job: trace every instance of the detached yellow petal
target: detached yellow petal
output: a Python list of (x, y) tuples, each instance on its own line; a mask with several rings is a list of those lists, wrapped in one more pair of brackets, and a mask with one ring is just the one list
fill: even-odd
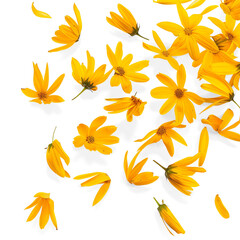
[(223, 204), (221, 199), (218, 194), (217, 194), (215, 198), (215, 205), (219, 213), (222, 217), (226, 219), (230, 217), (228, 210), (227, 210)]
[(34, 1), (32, 4), (32, 10), (35, 16), (43, 18), (50, 18), (52, 17), (48, 14), (44, 12), (37, 10), (34, 5)]
[(202, 131), (200, 136), (199, 147), (199, 153), (201, 154), (199, 158), (199, 166), (202, 166), (205, 160), (208, 148), (209, 141), (209, 137), (208, 132), (206, 127), (204, 127)]
[(203, 4), (206, 0), (196, 0), (192, 2), (187, 8), (188, 9), (190, 9), (198, 7)]

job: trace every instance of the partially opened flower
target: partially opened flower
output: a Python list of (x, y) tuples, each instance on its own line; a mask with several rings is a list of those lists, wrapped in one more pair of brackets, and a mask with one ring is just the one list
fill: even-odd
[(169, 228), (170, 228), (176, 232), (178, 234), (184, 234), (185, 232), (185, 231), (180, 224), (176, 218), (170, 210), (166, 204), (165, 205), (163, 200), (161, 205), (155, 198), (154, 197), (154, 199), (158, 205), (158, 207), (157, 209), (162, 219), (164, 224), (169, 232), (169, 233), (173, 235)]
[(226, 208), (222, 202), (222, 201), (218, 194), (217, 194), (215, 198), (215, 204), (216, 208), (221, 216), (226, 219), (230, 217), (228, 210)]
[(111, 83), (110, 81), (111, 86), (118, 86), (121, 84), (122, 88), (125, 93), (131, 93), (132, 89), (132, 86), (131, 81), (136, 82), (146, 82), (150, 79), (147, 76), (141, 73), (137, 73), (149, 65), (149, 61), (147, 60), (140, 61), (135, 63), (131, 64), (133, 57), (134, 56), (131, 54), (126, 55), (123, 59), (123, 55), (122, 44), (120, 41), (117, 45), (115, 53), (111, 50), (111, 49), (107, 44), (107, 52), (108, 58), (115, 72), (113, 77), (111, 79)]
[(240, 123), (240, 118), (238, 121), (231, 125), (227, 127), (227, 126), (230, 122), (232, 119), (234, 115), (233, 111), (231, 109), (227, 109), (223, 115), (221, 119), (214, 115), (209, 115), (207, 119), (202, 119), (202, 123), (207, 124), (208, 124), (216, 131), (222, 136), (235, 141), (240, 141), (240, 134), (230, 131), (231, 130), (237, 127)]
[(121, 16), (113, 12), (110, 12), (111, 18), (108, 17), (106, 18), (108, 23), (126, 33), (130, 35), (130, 36), (134, 36), (136, 35), (145, 39), (148, 40), (148, 39), (140, 35), (139, 32), (140, 27), (137, 23), (134, 17), (130, 11), (125, 7), (121, 4), (118, 4), (118, 9), (121, 15)]
[(240, 9), (239, 11), (240, 7), (240, 1), (238, 0), (224, 0), (220, 5), (220, 6), (224, 12), (225, 14), (230, 15), (231, 15), (233, 19), (238, 20), (240, 20), (240, 13), (239, 15)]
[(74, 4), (73, 8), (77, 21), (77, 23), (74, 19), (67, 15), (66, 17), (65, 15), (65, 19), (68, 24), (69, 25), (61, 25), (57, 31), (55, 33), (56, 36), (52, 37), (52, 40), (57, 43), (61, 44), (65, 44), (62, 46), (48, 51), (51, 52), (56, 52), (70, 48), (74, 43), (78, 42), (82, 29), (82, 22), (81, 18), (80, 13), (76, 5)]
[(178, 56), (185, 55), (188, 51), (185, 45), (173, 44), (168, 50), (163, 43), (160, 38), (155, 31), (152, 31), (153, 35), (153, 37), (157, 45), (157, 47), (144, 43), (143, 42), (143, 47), (148, 50), (154, 52), (158, 54), (153, 57), (156, 58), (160, 58), (168, 61), (168, 62), (174, 69), (178, 70), (179, 66), (178, 62), (172, 57)]
[(198, 150), (201, 155), (200, 154), (199, 161), (199, 166), (202, 166), (205, 160), (207, 153), (209, 142), (209, 137), (208, 132), (206, 127), (204, 127), (202, 131), (201, 131), (199, 143), (199, 148)]
[(154, 162), (160, 166), (165, 172), (165, 176), (174, 187), (178, 190), (186, 195), (190, 196), (193, 190), (193, 187), (196, 187), (200, 185), (192, 178), (189, 176), (193, 176), (196, 172), (206, 172), (205, 168), (199, 167), (190, 167), (189, 165), (193, 164), (194, 162), (198, 160), (201, 155), (201, 153), (197, 153), (197, 154), (191, 157), (187, 157), (174, 163), (170, 165), (166, 168), (154, 160)]
[(28, 97), (35, 98), (30, 102), (35, 102), (41, 104), (42, 102), (45, 104), (49, 104), (53, 102), (55, 103), (59, 103), (64, 101), (65, 100), (61, 97), (57, 95), (52, 95), (60, 86), (64, 78), (65, 74), (63, 74), (57, 78), (55, 82), (49, 87), (49, 71), (48, 64), (46, 64), (46, 68), (44, 78), (43, 77), (39, 69), (38, 65), (33, 63), (34, 72), (33, 81), (34, 87), (36, 91), (32, 90), (28, 88), (23, 88), (21, 89), (24, 94)]
[[(157, 0), (153, 0), (153, 2), (161, 4), (168, 5), (177, 4), (177, 0)], [(180, 3), (185, 3), (190, 1), (192, 0), (178, 0)]]
[(32, 6), (32, 10), (35, 16), (42, 18), (50, 18), (52, 17), (48, 14), (44, 12), (40, 11), (39, 10), (35, 8), (34, 3), (33, 1)]
[(99, 172), (94, 172), (92, 173), (84, 174), (74, 177), (75, 180), (81, 180), (87, 178), (91, 178), (80, 185), (83, 187), (88, 187), (96, 185), (102, 184), (102, 185), (96, 195), (93, 202), (93, 206), (97, 204), (97, 203), (101, 201), (107, 192), (110, 186), (111, 180), (109, 176), (105, 173)]
[(101, 116), (93, 120), (93, 121), (89, 127), (84, 124), (80, 124), (77, 128), (79, 134), (80, 135), (75, 137), (73, 143), (76, 148), (82, 147), (83, 146), (87, 149), (91, 151), (97, 151), (103, 154), (111, 154), (113, 150), (105, 145), (110, 145), (115, 144), (119, 142), (119, 138), (115, 136), (110, 136), (117, 130), (117, 126), (107, 126), (100, 128), (99, 127), (104, 124), (105, 120), (106, 121), (107, 117), (103, 116)]
[(49, 144), (47, 150), (46, 157), (48, 165), (52, 171), (61, 177), (70, 177), (70, 175), (68, 173), (64, 168), (61, 161), (61, 157), (64, 160), (67, 165), (70, 163), (70, 159), (63, 149), (60, 142), (56, 139), (54, 141), (54, 135), (56, 128), (55, 128), (52, 139), (52, 143)]
[(192, 92), (188, 92), (184, 87), (186, 79), (186, 73), (185, 69), (182, 64), (177, 71), (177, 84), (169, 77), (163, 74), (159, 73), (157, 77), (160, 82), (168, 87), (158, 87), (151, 90), (151, 97), (158, 99), (168, 99), (162, 106), (160, 109), (160, 114), (167, 114), (175, 105), (175, 113), (176, 121), (180, 123), (183, 121), (184, 115), (189, 123), (192, 123), (195, 118), (196, 120), (196, 114), (194, 106), (191, 101), (199, 105), (200, 105), (205, 101), (196, 94)]
[(46, 225), (48, 222), (50, 216), (52, 222), (56, 229), (57, 230), (58, 229), (57, 224), (56, 217), (54, 211), (54, 202), (50, 197), (50, 193), (39, 192), (33, 196), (36, 198), (29, 206), (25, 208), (25, 210), (30, 208), (34, 207), (29, 216), (27, 220), (27, 222), (32, 221), (38, 214), (41, 209), (41, 212), (39, 220), (39, 225), (42, 230)]
[(130, 96), (132, 97), (116, 98), (106, 99), (107, 101), (111, 101), (115, 103), (113, 103), (104, 107), (104, 109), (110, 113), (111, 114), (121, 113), (122, 112), (127, 111), (126, 118), (127, 116), (127, 121), (131, 122), (133, 120), (133, 116), (140, 116), (142, 113), (147, 102), (144, 102), (140, 99), (135, 96)]
[(138, 150), (138, 151), (142, 151), (145, 147), (153, 143), (156, 143), (162, 140), (167, 149), (170, 156), (173, 156), (174, 154), (174, 147), (172, 139), (173, 139), (186, 146), (187, 146), (187, 144), (181, 135), (180, 135), (172, 128), (184, 128), (187, 126), (178, 123), (175, 121), (171, 121), (163, 124), (157, 129), (150, 131), (144, 138), (136, 140), (135, 142), (141, 142), (147, 140)]
[(125, 155), (124, 162), (124, 168), (126, 179), (127, 179), (129, 183), (136, 185), (145, 185), (150, 184), (156, 181), (159, 177), (153, 175), (153, 172), (144, 172), (140, 173), (140, 172), (145, 164), (147, 162), (148, 158), (146, 158), (140, 162), (134, 167), (136, 160), (140, 152), (137, 152), (133, 159), (132, 160), (128, 166), (127, 156), (128, 152), (128, 150)]
[(83, 88), (81, 92), (75, 97), (72, 100), (76, 99), (78, 96), (86, 90), (96, 91), (97, 90), (97, 86), (107, 80), (112, 71), (112, 70), (109, 71), (105, 73), (106, 68), (106, 64), (104, 64), (99, 67), (95, 70), (95, 60), (90, 54), (88, 50), (87, 53), (87, 60), (88, 62), (86, 67), (83, 62), (81, 65), (75, 58), (72, 58), (71, 64), (72, 66), (72, 75), (75, 80), (80, 84), (81, 84)]

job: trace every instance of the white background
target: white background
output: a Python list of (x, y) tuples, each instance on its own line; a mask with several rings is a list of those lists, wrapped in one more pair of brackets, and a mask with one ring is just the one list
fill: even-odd
[[(151, 161), (154, 159), (166, 166), (180, 159), (197, 154), (200, 131), (203, 127), (201, 119), (213, 113), (221, 116), (226, 109), (230, 108), (235, 112), (234, 121), (239, 118), (239, 109), (231, 103), (210, 110), (198, 116), (197, 120), (185, 129), (176, 130), (187, 140), (188, 148), (174, 141), (175, 155), (171, 159), (162, 143), (157, 143), (146, 148), (139, 157), (138, 162), (147, 156), (149, 159), (143, 170), (152, 171), (161, 178), (151, 185), (137, 187), (129, 184), (125, 178), (123, 168), (124, 153), (129, 149), (129, 162), (141, 144), (133, 142), (162, 123), (174, 119), (173, 111), (161, 117), (158, 110), (163, 102), (150, 97), (150, 89), (161, 85), (154, 76), (159, 72), (167, 74), (175, 79), (176, 72), (165, 61), (151, 58), (154, 54), (142, 48), (142, 38), (131, 37), (108, 24), (106, 18), (111, 10), (117, 12), (117, 1), (109, 0), (101, 0), (75, 1), (82, 15), (83, 27), (80, 41), (68, 50), (49, 54), (48, 50), (59, 46), (50, 39), (59, 25), (65, 24), (64, 16), (69, 15), (75, 18), (73, 10), (73, 0), (41, 0), (35, 2), (36, 8), (50, 14), (52, 19), (37, 18), (31, 11), (31, 1), (2, 1), (0, 10), (1, 32), (0, 46), (1, 62), (1, 123), (0, 127), (1, 143), (1, 160), (0, 239), (9, 240), (18, 238), (31, 239), (106, 239), (173, 239), (165, 227), (157, 211), (157, 206), (153, 200), (154, 195), (160, 202), (163, 198), (186, 231), (185, 235), (174, 236), (180, 239), (239, 239), (239, 229), (240, 200), (239, 191), (239, 143), (223, 138), (209, 128), (210, 142), (209, 151), (204, 166), (208, 172), (201, 174), (197, 174), (193, 177), (200, 183), (200, 187), (195, 188), (191, 197), (181, 194), (166, 181), (163, 171)], [(122, 41), (124, 54), (133, 53), (135, 61), (150, 59), (150, 66), (142, 71), (150, 77), (149, 83), (133, 83), (133, 94), (137, 91), (137, 96), (148, 102), (141, 117), (134, 118), (132, 123), (127, 123), (125, 114), (108, 115), (103, 108), (107, 103), (104, 98), (127, 96), (120, 87), (110, 88), (110, 78), (100, 86), (98, 91), (93, 93), (87, 91), (74, 101), (70, 101), (81, 89), (71, 75), (71, 57), (86, 63), (86, 49), (95, 57), (97, 66), (106, 63), (109, 70), (111, 67), (106, 56), (106, 43), (114, 50), (118, 41)], [(44, 148), (50, 143), (54, 126), (58, 127), (55, 135), (71, 159), (70, 165), (66, 169), (72, 177), (85, 173), (100, 171), (108, 173), (112, 180), (110, 188), (103, 200), (94, 207), (90, 206), (100, 186), (81, 188), (80, 181), (59, 177), (49, 170), (46, 161)], [(81, 148), (76, 150), (71, 142), (78, 133), (76, 127), (81, 123), (90, 124), (92, 120), (101, 115), (108, 116), (107, 125), (115, 124), (118, 128), (115, 134), (120, 138), (120, 143), (113, 146), (113, 153), (107, 156)], [(141, 26), (140, 33), (150, 39), (150, 44), (154, 44), (151, 32), (153, 28), (159, 35), (168, 48), (174, 39), (171, 33), (165, 32), (156, 26), (157, 22), (166, 21), (179, 22), (176, 7), (159, 5), (149, 0), (133, 0), (120, 2), (130, 9)], [(50, 65), (50, 84), (64, 72), (66, 76), (57, 93), (67, 101), (59, 104), (41, 105), (30, 103), (28, 98), (22, 94), (21, 88), (33, 88), (32, 76), (33, 72), (32, 61), (37, 63), (44, 74), (46, 62)], [(39, 216), (31, 222), (25, 223), (31, 210), (23, 210), (34, 200), (33, 195), (39, 191), (50, 192), (55, 204), (55, 211), (59, 228), (57, 232), (50, 221), (44, 230), (40, 230), (38, 224)], [(192, 69), (189, 55), (177, 59), (187, 68), (187, 77), (186, 88), (203, 96), (210, 96), (199, 87), (201, 83), (196, 79), (197, 69)], [(230, 219), (226, 220), (219, 215), (214, 204), (214, 197), (218, 192), (230, 213)], [(207, 15), (225, 19), (220, 8)], [(214, 27), (206, 16), (202, 24)], [(207, 4), (188, 13), (200, 12), (208, 5)], [(207, 105), (195, 106), (198, 113)], [(236, 93), (236, 100), (240, 101), (240, 94)], [(210, 1), (217, 4), (221, 1)], [(234, 130), (240, 132), (240, 128)]]

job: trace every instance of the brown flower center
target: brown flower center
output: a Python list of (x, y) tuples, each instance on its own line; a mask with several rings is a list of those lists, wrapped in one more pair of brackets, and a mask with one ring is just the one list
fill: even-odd
[(229, 40), (233, 40), (234, 36), (230, 33), (228, 33), (228, 38)]
[(185, 28), (184, 31), (186, 35), (191, 35), (192, 34), (192, 30), (189, 28)]
[(93, 136), (87, 136), (86, 140), (89, 144), (94, 143), (95, 140)]
[(175, 92), (175, 96), (178, 98), (182, 98), (184, 95), (184, 91), (181, 89), (176, 89)]
[(125, 72), (123, 68), (121, 67), (117, 67), (117, 71), (116, 74), (122, 76), (126, 73)]
[(169, 52), (167, 51), (162, 51), (162, 54), (166, 57), (170, 56), (169, 55)]
[(47, 98), (47, 93), (43, 92), (39, 92), (38, 95), (38, 97), (42, 100)]
[(139, 103), (141, 103), (141, 100), (140, 99), (135, 97), (136, 96), (131, 96), (131, 98), (132, 102), (136, 105)]
[(157, 131), (158, 136), (159, 135), (162, 135), (166, 133), (166, 128), (164, 126), (160, 126)]

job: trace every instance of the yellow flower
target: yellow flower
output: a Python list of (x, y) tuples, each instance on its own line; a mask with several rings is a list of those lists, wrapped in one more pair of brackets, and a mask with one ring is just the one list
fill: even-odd
[(222, 217), (226, 219), (230, 217), (229, 213), (225, 206), (223, 204), (221, 199), (218, 194), (217, 194), (215, 198), (215, 205), (219, 213)]
[(51, 198), (50, 200), (50, 193), (39, 192), (33, 196), (37, 198), (27, 207), (24, 209), (28, 209), (34, 207), (27, 220), (27, 222), (31, 221), (36, 217), (40, 210), (42, 208), (39, 221), (39, 225), (42, 230), (46, 225), (48, 223), (49, 217), (49, 215), (52, 221), (52, 222), (56, 229), (57, 231), (57, 223), (54, 211), (54, 202)]
[(165, 205), (163, 200), (161, 205), (155, 198), (154, 199), (158, 205), (158, 211), (162, 219), (164, 224), (169, 232), (173, 235), (174, 234), (170, 231), (169, 227), (173, 230), (178, 234), (184, 234), (185, 232), (185, 231), (180, 224), (176, 218), (170, 210), (166, 204)]
[(205, 160), (208, 148), (209, 142), (209, 135), (206, 127), (204, 127), (202, 131), (201, 131), (199, 143), (199, 153), (201, 154), (199, 158), (199, 166), (202, 166)]
[(168, 62), (174, 69), (178, 70), (179, 66), (178, 62), (172, 57), (177, 56), (185, 55), (188, 51), (186, 47), (187, 46), (182, 45), (174, 44), (168, 49), (167, 50), (160, 38), (155, 31), (152, 31), (153, 35), (153, 37), (158, 47), (153, 46), (145, 43), (143, 43), (143, 47), (148, 50), (154, 52), (158, 54), (153, 57), (156, 58), (160, 58), (168, 61)]
[(203, 26), (198, 26), (202, 19), (203, 15), (211, 10), (212, 10), (212, 6), (204, 11), (200, 14), (194, 14), (189, 17), (186, 11), (179, 2), (178, 4), (177, 2), (177, 7), (179, 16), (183, 27), (175, 23), (169, 22), (161, 22), (157, 24), (159, 27), (165, 30), (172, 32), (178, 38), (175, 40), (175, 44), (182, 45), (186, 44), (190, 57), (194, 60), (197, 60), (199, 57), (199, 49), (198, 44), (199, 44), (204, 47), (210, 45), (212, 45), (212, 41), (210, 40), (210, 36), (213, 32), (213, 30), (207, 27)]
[(187, 126), (178, 123), (175, 121), (171, 121), (163, 124), (157, 129), (150, 131), (144, 138), (136, 140), (135, 142), (141, 142), (147, 140), (138, 150), (138, 151), (142, 151), (145, 147), (153, 143), (156, 143), (162, 140), (168, 151), (171, 157), (172, 156), (174, 155), (174, 148), (172, 140), (173, 139), (186, 146), (187, 146), (187, 144), (181, 135), (180, 135), (172, 128), (184, 128)]
[(104, 108), (107, 112), (108, 110), (110, 114), (121, 113), (119, 112), (127, 111), (126, 118), (127, 116), (127, 121), (131, 122), (133, 120), (133, 116), (140, 116), (142, 113), (147, 102), (141, 102), (143, 101), (135, 96), (131, 96), (131, 97), (118, 98), (106, 99), (107, 101), (111, 101), (115, 102), (115, 103), (105, 106)]
[(115, 71), (114, 75), (111, 79), (111, 86), (118, 86), (121, 84), (122, 88), (125, 93), (131, 93), (132, 89), (132, 86), (131, 81), (138, 82), (146, 82), (150, 79), (147, 76), (141, 73), (137, 73), (149, 65), (149, 61), (147, 60), (140, 61), (130, 65), (131, 62), (133, 58), (133, 54), (129, 54), (122, 59), (123, 55), (122, 44), (120, 41), (117, 45), (115, 53), (115, 55), (109, 46), (107, 44), (107, 52), (108, 58)]
[(230, 15), (231, 15), (233, 19), (238, 20), (240, 20), (240, 16), (239, 12), (240, 6), (240, 1), (236, 0), (223, 0), (225, 1), (221, 3), (220, 6), (224, 12), (225, 14)]
[(70, 48), (73, 44), (79, 40), (82, 28), (82, 22), (81, 18), (80, 13), (76, 5), (74, 4), (73, 8), (76, 16), (77, 22), (74, 19), (67, 15), (66, 17), (65, 15), (65, 19), (68, 24), (69, 25), (61, 25), (57, 31), (55, 33), (56, 36), (52, 37), (52, 40), (57, 43), (62, 44), (66, 44), (62, 46), (48, 51), (51, 52), (56, 52)]
[(198, 160), (201, 155), (201, 153), (197, 153), (197, 154), (191, 157), (187, 157), (174, 163), (170, 165), (166, 168), (164, 167), (154, 160), (154, 162), (164, 169), (166, 178), (167, 178), (172, 185), (178, 190), (186, 195), (190, 196), (191, 195), (191, 191), (193, 191), (193, 187), (196, 187), (200, 185), (192, 178), (190, 176), (194, 175), (197, 172), (206, 172), (205, 168), (199, 167), (189, 167), (188, 165), (192, 164), (193, 163), (197, 160)]
[(47, 162), (52, 171), (54, 172), (61, 177), (67, 177), (69, 178), (70, 176), (67, 171), (64, 170), (61, 160), (61, 158), (64, 160), (67, 165), (70, 163), (70, 159), (63, 149), (60, 143), (56, 138), (54, 141), (54, 135), (56, 128), (55, 128), (52, 139), (52, 143), (48, 145), (46, 156)]
[(240, 134), (230, 131), (232, 129), (237, 127), (240, 123), (240, 119), (235, 123), (231, 125), (228, 128), (227, 126), (230, 122), (232, 119), (234, 115), (233, 111), (231, 109), (227, 109), (223, 115), (221, 119), (214, 115), (209, 115), (207, 119), (202, 119), (202, 123), (207, 124), (208, 124), (216, 131), (222, 136), (235, 141), (240, 141)]
[(77, 128), (79, 134), (80, 135), (75, 137), (73, 143), (76, 148), (82, 147), (84, 145), (85, 148), (91, 151), (97, 151), (103, 154), (107, 154), (107, 155), (112, 153), (112, 149), (104, 145), (109, 145), (118, 143), (119, 142), (119, 138), (115, 136), (111, 136), (117, 129), (117, 127), (113, 126), (106, 126), (99, 129), (98, 128), (102, 125), (103, 125), (107, 118), (108, 117), (102, 116), (101, 116), (93, 120), (93, 121), (89, 127), (84, 124), (80, 124)]
[[(178, 2), (175, 0), (153, 0), (153, 2), (166, 5), (176, 4)], [(177, 0), (181, 3), (185, 3), (190, 1), (192, 0)]]
[(134, 36), (136, 35), (145, 39), (148, 40), (148, 39), (140, 35), (139, 32), (140, 27), (137, 23), (134, 17), (130, 11), (127, 8), (120, 4), (118, 4), (118, 9), (121, 15), (121, 16), (113, 12), (110, 12), (111, 18), (107, 17), (106, 18), (107, 22), (113, 26), (132, 36)]
[(41, 104), (42, 102), (45, 104), (49, 104), (53, 102), (57, 103), (65, 101), (60, 96), (56, 95), (52, 95), (60, 86), (65, 76), (65, 74), (63, 74), (57, 78), (55, 82), (48, 89), (49, 81), (49, 71), (48, 64), (46, 64), (46, 68), (44, 78), (43, 77), (38, 67), (38, 65), (33, 63), (34, 73), (33, 80), (34, 88), (37, 90), (35, 91), (28, 88), (23, 88), (21, 89), (24, 94), (28, 97), (35, 98), (30, 102), (35, 102)]
[(180, 123), (183, 121), (184, 115), (189, 123), (193, 123), (193, 119), (196, 119), (196, 114), (194, 106), (191, 101), (199, 105), (200, 105), (205, 101), (196, 94), (188, 91), (184, 87), (186, 79), (186, 72), (184, 66), (180, 65), (179, 69), (177, 72), (177, 85), (173, 80), (167, 76), (163, 74), (159, 73), (157, 77), (159, 81), (168, 87), (158, 87), (151, 90), (151, 97), (158, 99), (168, 99), (162, 106), (160, 109), (160, 114), (167, 114), (175, 105), (175, 113), (176, 121)]
[(99, 67), (95, 70), (94, 71), (95, 65), (95, 60), (90, 54), (88, 50), (87, 52), (87, 60), (88, 62), (87, 67), (83, 64), (85, 63), (80, 64), (75, 58), (72, 58), (72, 63), (71, 61), (72, 69), (72, 75), (75, 80), (80, 84), (84, 87), (83, 88), (81, 92), (75, 97), (72, 100), (76, 99), (78, 96), (86, 90), (96, 91), (97, 89), (97, 85), (98, 85), (104, 82), (108, 78), (112, 71), (113, 70), (111, 70), (106, 73), (105, 72), (106, 68), (106, 64), (104, 64)]
[(52, 17), (48, 14), (44, 12), (37, 10), (34, 5), (34, 1), (32, 4), (32, 10), (35, 16), (43, 18), (50, 18)]
[(135, 162), (140, 152), (137, 152), (137, 153), (132, 160), (129, 165), (128, 167), (128, 163), (127, 158), (128, 150), (125, 155), (124, 162), (124, 169), (126, 177), (129, 183), (136, 185), (145, 185), (150, 184), (156, 181), (159, 177), (157, 176), (153, 176), (153, 173), (151, 172), (145, 172), (139, 173), (147, 161), (149, 159), (147, 158), (139, 162), (134, 168)]
[(75, 180), (81, 180), (83, 179), (92, 177), (92, 178), (82, 183), (81, 186), (84, 187), (94, 186), (95, 185), (102, 184), (102, 185), (99, 190), (95, 197), (93, 202), (93, 206), (97, 204), (97, 203), (101, 201), (107, 192), (110, 186), (111, 180), (109, 176), (105, 173), (99, 172), (94, 172), (92, 173), (84, 174), (74, 177)]

